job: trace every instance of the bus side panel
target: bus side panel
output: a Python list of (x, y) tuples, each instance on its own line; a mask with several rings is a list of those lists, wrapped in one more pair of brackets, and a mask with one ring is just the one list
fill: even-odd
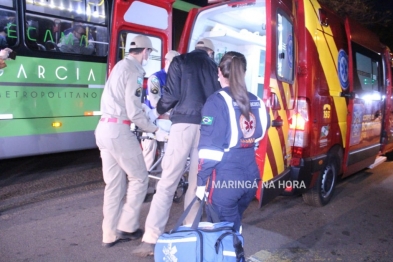
[[(99, 119), (99, 102), (105, 81), (106, 53), (99, 45), (106, 38), (107, 26), (101, 16), (84, 21), (80, 20), (86, 33), (80, 38), (86, 40), (90, 30), (94, 27), (94, 35), (96, 46), (92, 53), (68, 53), (59, 49), (60, 38), (71, 25), (71, 21), (76, 22), (76, 17), (71, 16), (73, 10), (65, 10), (61, 12), (57, 9), (49, 8), (24, 1), (9, 1), (13, 9), (7, 10), (0, 8), (0, 20), (8, 22), (6, 39), (9, 47), (17, 53), (16, 60), (7, 60), (7, 67), (0, 71), (0, 159), (86, 149), (96, 148), (94, 130)], [(106, 1), (101, 1), (97, 8), (97, 13), (102, 14), (108, 11)]]

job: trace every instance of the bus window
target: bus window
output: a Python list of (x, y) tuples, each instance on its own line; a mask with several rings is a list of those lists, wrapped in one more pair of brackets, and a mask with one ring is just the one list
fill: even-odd
[[(6, 9), (1, 6), (0, 7), (0, 49), (3, 49), (7, 47), (13, 47), (17, 42), (17, 24), (16, 20), (15, 11)], [(1, 4), (13, 3), (10, 1), (5, 1), (5, 3), (1, 2)]]
[(10, 0), (12, 1), (6, 0), (0, 0), (0, 5), (8, 7), (14, 7), (14, 1)]
[(49, 4), (45, 1), (34, 1), (28, 0), (26, 4), (27, 10), (35, 13), (27, 13), (25, 18), (26, 22), (26, 44), (32, 49), (44, 51), (54, 51), (66, 53), (72, 53), (85, 55), (106, 56), (108, 51), (108, 31), (106, 25), (106, 19), (105, 8), (107, 1), (90, 1), (52, 0)]
[[(152, 52), (149, 57), (148, 64), (144, 67), (145, 73), (146, 71), (146, 76), (149, 76), (154, 73), (160, 70), (161, 70), (161, 56), (162, 58), (161, 51), (162, 47), (163, 43), (162, 44), (162, 39), (158, 38), (159, 37), (148, 36), (150, 39), (154, 48), (158, 51), (156, 52)], [(125, 31), (124, 31), (120, 33), (119, 40), (119, 45), (118, 52), (117, 61), (121, 60), (129, 54), (129, 48), (133, 37), (137, 35), (136, 33)]]

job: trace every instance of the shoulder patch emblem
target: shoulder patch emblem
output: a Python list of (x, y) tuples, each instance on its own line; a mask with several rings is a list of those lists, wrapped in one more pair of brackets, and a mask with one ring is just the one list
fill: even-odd
[(151, 93), (154, 94), (158, 94), (159, 91), (157, 86), (153, 86), (150, 90)]
[(139, 88), (137, 88), (135, 92), (135, 96), (140, 97), (141, 97), (142, 89), (140, 86)]
[(214, 118), (210, 116), (203, 116), (202, 118), (201, 125), (212, 125), (213, 123)]

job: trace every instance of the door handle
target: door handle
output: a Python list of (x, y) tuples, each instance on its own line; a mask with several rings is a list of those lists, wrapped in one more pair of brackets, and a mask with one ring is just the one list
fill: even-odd
[(341, 92), (340, 95), (340, 97), (344, 97), (346, 98), (353, 99), (355, 98), (355, 94), (354, 92), (344, 93), (346, 92)]
[(276, 119), (272, 120), (272, 127), (282, 127), (283, 125), (283, 121), (281, 117), (279, 115)]

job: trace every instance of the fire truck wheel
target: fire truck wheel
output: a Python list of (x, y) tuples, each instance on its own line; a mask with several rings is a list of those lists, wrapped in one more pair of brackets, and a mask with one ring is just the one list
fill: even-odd
[(391, 152), (388, 152), (384, 155), (386, 156), (388, 161), (392, 161), (393, 159), (393, 151), (389, 151)]
[(320, 207), (325, 205), (329, 202), (333, 195), (336, 183), (339, 170), (339, 164), (338, 157), (334, 156), (330, 156), (327, 160), (326, 164), (324, 168), (320, 173), (314, 186), (302, 195), (304, 202), (309, 205), (314, 206)]

